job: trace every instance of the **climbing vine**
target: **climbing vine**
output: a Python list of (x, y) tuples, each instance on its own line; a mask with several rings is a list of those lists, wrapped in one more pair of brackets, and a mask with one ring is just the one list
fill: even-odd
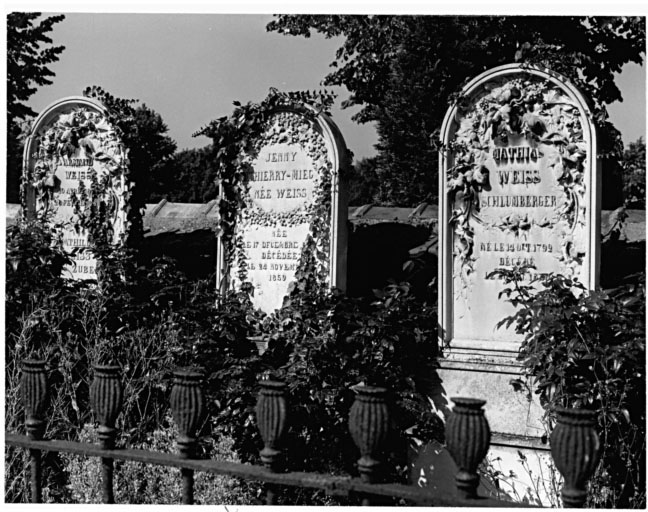
[[(448, 148), (453, 157), (453, 164), (447, 171), (447, 194), (453, 208), (450, 222), (454, 229), (460, 264), (465, 276), (473, 271), (474, 228), (472, 222), (483, 223), (479, 215), (481, 192), (490, 190), (490, 169), (493, 149), (500, 148), (505, 156), (511, 138), (523, 136), (539, 158), (544, 156), (543, 147), (552, 146), (558, 150), (547, 155), (547, 167), (552, 169), (554, 178), (564, 192), (566, 199), (558, 212), (558, 219), (565, 221), (568, 227), (564, 242), (562, 258), (567, 266), (574, 267), (582, 258), (574, 249), (570, 235), (578, 224), (584, 225), (585, 191), (584, 162), (587, 156), (587, 144), (584, 138), (580, 112), (577, 105), (557, 87), (548, 81), (527, 75), (516, 79), (504, 78), (484, 84), (476, 96), (477, 100), (462, 95), (457, 98), (457, 131)], [(546, 218), (538, 222), (513, 214), (494, 227), (516, 234), (528, 230), (533, 223), (541, 227), (552, 226), (556, 221)]]
[[(234, 269), (240, 282), (245, 283), (248, 277), (247, 256), (240, 228), (252, 224), (267, 226), (282, 226), (309, 223), (309, 233), (303, 246), (296, 274), (297, 286), (303, 289), (309, 280), (313, 284), (324, 284), (328, 278), (327, 259), (330, 239), (331, 183), (332, 164), (328, 157), (323, 136), (316, 129), (316, 117), (322, 113), (329, 114), (335, 96), (328, 92), (281, 92), (273, 88), (261, 103), (248, 103), (244, 105), (234, 101), (235, 109), (231, 116), (219, 118), (193, 135), (208, 135), (214, 142), (214, 156), (218, 168), (217, 178), (221, 193), (219, 206), (220, 216), (219, 234), (225, 249), (225, 274)], [(296, 144), (302, 147), (312, 162), (318, 176), (314, 201), (304, 206), (300, 206), (284, 212), (267, 212), (254, 203), (250, 195), (250, 177), (253, 172), (253, 164), (261, 149), (267, 144)]]

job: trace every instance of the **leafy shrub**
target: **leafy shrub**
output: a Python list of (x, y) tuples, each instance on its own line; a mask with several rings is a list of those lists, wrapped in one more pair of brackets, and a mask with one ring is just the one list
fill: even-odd
[(636, 275), (623, 286), (609, 291), (589, 291), (578, 281), (554, 274), (525, 281), (526, 267), (509, 270), (496, 271), (508, 286), (502, 292), (510, 302), (520, 307), (515, 314), (499, 324), (515, 325), (517, 332), (525, 335), (519, 354), (527, 374), (535, 379), (536, 392), (547, 411), (547, 419), (553, 424), (555, 406), (562, 406), (597, 410), (602, 447), (601, 462), (591, 482), (588, 503), (592, 506), (645, 508), (645, 274)]
[[(60, 274), (68, 258), (48, 232), (37, 224), (23, 223), (8, 231), (7, 262), (6, 312), (12, 319), (6, 323), (6, 406), (5, 410), (6, 428), (11, 431), (24, 431), (24, 413), (19, 398), (20, 361), (29, 356), (47, 359), (50, 399), (46, 437), (77, 440), (84, 426), (93, 420), (89, 405), (89, 387), (92, 377), (91, 364), (114, 362), (123, 366), (125, 406), (118, 419), (119, 443), (129, 445), (144, 442), (151, 432), (164, 423), (173, 368), (191, 361), (191, 354), (195, 352), (197, 361), (202, 361), (199, 348), (206, 338), (220, 340), (209, 355), (223, 364), (228, 364), (226, 356), (235, 355), (246, 342), (248, 318), (240, 301), (228, 297), (220, 302), (238, 305), (230, 307), (217, 307), (213, 281), (190, 282), (167, 260), (156, 260), (147, 267), (137, 266), (127, 253), (106, 255), (103, 261), (106, 279), (97, 284), (64, 280)], [(24, 451), (7, 448), (5, 465), (6, 501), (27, 501), (28, 493), (24, 483), (27, 460)], [(48, 454), (44, 466), (45, 496), (54, 501), (67, 501), (71, 498), (66, 490), (66, 472), (59, 454)], [(242, 313), (237, 316), (232, 313), (236, 306)]]
[[(208, 436), (217, 431), (232, 439), (232, 448), (245, 462), (257, 462), (262, 444), (254, 418), (259, 376), (268, 375), (288, 381), (292, 406), (287, 467), (296, 470), (354, 473), (358, 454), (348, 432), (348, 416), (356, 384), (384, 386), (393, 391), (395, 437), (390, 442), (390, 460), (396, 467), (395, 477), (404, 477), (407, 440), (442, 438), (442, 428), (424, 396), (425, 380), (436, 354), (436, 310), (428, 303), (412, 294), (407, 284), (391, 285), (371, 298), (350, 298), (316, 288), (304, 277), (278, 313), (264, 318), (251, 305), (247, 289), (219, 296), (211, 280), (191, 282), (169, 260), (159, 259), (147, 266), (139, 265), (128, 252), (101, 255), (103, 280), (97, 285), (61, 280), (62, 258), (57, 271), (50, 261), (66, 256), (40, 231), (26, 227), (10, 235), (8, 246), (18, 258), (49, 251), (51, 256), (8, 267), (7, 299), (16, 320), (7, 326), (7, 429), (22, 431), (23, 415), (18, 398), (19, 361), (30, 354), (48, 359), (53, 398), (46, 435), (52, 438), (78, 440), (93, 421), (88, 399), (93, 363), (118, 363), (124, 369), (125, 403), (118, 421), (119, 446), (143, 446), (151, 441), (151, 432), (168, 429), (167, 411), (171, 371), (176, 366), (200, 366), (205, 372), (207, 402), (210, 416), (201, 433)], [(51, 501), (71, 501), (73, 491), (87, 497), (87, 492), (71, 488), (67, 471), (78, 471), (69, 459), (56, 455), (45, 466), (47, 495)], [(27, 462), (21, 452), (14, 452), (15, 460), (8, 462), (6, 501), (25, 501), (28, 494), (21, 484)], [(311, 492), (285, 493), (284, 499), (297, 503), (331, 502)], [(261, 356), (249, 336), (260, 335), (269, 342), (269, 349)], [(25, 272), (46, 275), (39, 281), (30, 280)]]
[[(6, 268), (5, 325), (7, 333), (17, 333), (20, 328), (18, 324), (23, 316), (37, 310), (43, 302), (54, 303), (66, 298), (72, 286), (61, 277), (63, 267), (70, 262), (60, 240), (55, 238), (49, 230), (35, 222), (26, 221), (7, 228), (6, 247)], [(13, 339), (7, 336), (6, 350), (11, 349)]]
[[(95, 317), (79, 315), (78, 306), (82, 300), (87, 306), (88, 293), (83, 283), (69, 282), (61, 277), (63, 267), (70, 262), (59, 241), (54, 238), (50, 231), (37, 223), (26, 221), (10, 227), (7, 232), (6, 284), (5, 309), (5, 424), (8, 431), (22, 431), (24, 427), (24, 412), (19, 396), (20, 361), (29, 357), (43, 357), (49, 360), (49, 380), (55, 384), (50, 398), (51, 409), (45, 433), (69, 440), (73, 436), (81, 419), (79, 401), (83, 403), (81, 383), (86, 365), (82, 347), (87, 343), (92, 343)], [(25, 451), (7, 448), (5, 462), (5, 501), (27, 501), (28, 495), (25, 483), (25, 473), (28, 461)], [(45, 487), (60, 489), (60, 464), (55, 454), (47, 454), (44, 470)]]
[(393, 392), (393, 413), (395, 438), (391, 440), (392, 450), (391, 459), (403, 472), (405, 462), (406, 430), (412, 428), (412, 436), (428, 441), (441, 436), (441, 430), (423, 394), (425, 378), (433, 366), (436, 355), (436, 316), (430, 307), (410, 295), (408, 284), (393, 285), (376, 293), (374, 300), (348, 298), (334, 295), (329, 298), (330, 302), (310, 311), (311, 317), (302, 316), (306, 329), (297, 323), (309, 306), (308, 298), (294, 299), (278, 316), (273, 332), (268, 358), (274, 358), (275, 374), (286, 381), (295, 404), (293, 436), (301, 429), (308, 429), (308, 434), (290, 445), (302, 456), (295, 461), (298, 466), (317, 471), (341, 470), (352, 474), (359, 455), (349, 436), (347, 418), (354, 399), (353, 386), (360, 384), (385, 387)]
[[(42, 303), (36, 310), (24, 314), (18, 323), (20, 330), (6, 337), (14, 340), (11, 349), (7, 348), (6, 391), (5, 420), (9, 431), (24, 431), (24, 413), (19, 397), (20, 361), (31, 355), (47, 359), (50, 401), (47, 417), (46, 436), (50, 438), (77, 440), (80, 429), (93, 418), (89, 405), (89, 387), (92, 377), (90, 366), (93, 362), (110, 360), (115, 353), (124, 370), (125, 404), (118, 421), (122, 443), (129, 444), (139, 441), (160, 423), (161, 406), (168, 405), (168, 376), (173, 364), (172, 343), (178, 343), (178, 335), (172, 322), (162, 322), (148, 328), (139, 328), (113, 336), (107, 336), (103, 325), (105, 304), (93, 290), (82, 289), (71, 299), (59, 302), (53, 301)], [(44, 466), (45, 488), (50, 488), (49, 495), (53, 501), (66, 501), (70, 497), (64, 493), (65, 469), (57, 454), (48, 454)], [(12, 488), (7, 487), (5, 499), (9, 501), (26, 501), (27, 494), (22, 482), (24, 478), (24, 453), (16, 450), (6, 462), (7, 481), (11, 481)], [(76, 317), (74, 322), (68, 321), (68, 316)]]
[[(356, 474), (355, 463), (360, 456), (348, 432), (348, 414), (354, 399), (354, 386), (360, 384), (388, 387), (393, 393), (395, 436), (390, 442), (390, 462), (397, 466), (399, 474), (391, 477), (404, 478), (407, 441), (414, 437), (425, 441), (443, 436), (440, 420), (433, 414), (423, 393), (426, 373), (430, 371), (436, 352), (436, 316), (433, 308), (410, 294), (408, 284), (395, 284), (376, 292), (374, 299), (353, 299), (335, 293), (329, 294), (296, 291), (278, 312), (264, 319), (259, 326), (259, 333), (269, 344), (263, 356), (249, 358), (215, 373), (224, 385), (220, 390), (215, 420), (234, 440), (234, 445), (243, 461), (257, 462), (262, 444), (254, 423), (254, 407), (258, 391), (257, 380), (262, 373), (283, 380), (288, 384), (289, 426), (285, 464), (289, 470)], [(290, 503), (314, 503), (312, 494), (290, 494)]]

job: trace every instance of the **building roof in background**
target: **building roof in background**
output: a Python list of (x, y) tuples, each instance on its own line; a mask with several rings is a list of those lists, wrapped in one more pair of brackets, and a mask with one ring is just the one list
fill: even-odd
[[(147, 204), (144, 213), (144, 227), (146, 237), (169, 232), (180, 233), (206, 229), (215, 230), (218, 222), (217, 199), (204, 204), (186, 203), (173, 203), (163, 200), (155, 204)], [(429, 226), (436, 232), (438, 210), (437, 206), (424, 203), (414, 208), (388, 207), (370, 205), (350, 206), (348, 210), (349, 221), (355, 226), (370, 225), (382, 223), (394, 223)], [(645, 210), (626, 210), (627, 216), (621, 238), (629, 242), (646, 241)], [(610, 232), (617, 221), (617, 211), (604, 210), (601, 214), (601, 231), (604, 236)], [(14, 225), (20, 216), (21, 209), (19, 204), (6, 204), (6, 226)]]

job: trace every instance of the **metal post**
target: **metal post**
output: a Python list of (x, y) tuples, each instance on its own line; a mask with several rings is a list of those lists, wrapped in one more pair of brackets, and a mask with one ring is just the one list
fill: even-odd
[[(349, 414), (349, 429), (354, 442), (359, 449), (361, 457), (358, 461), (358, 467), (362, 480), (369, 483), (378, 483), (382, 478), (384, 471), (384, 454), (385, 446), (390, 430), (390, 410), (387, 400), (387, 389), (379, 387), (359, 386), (356, 389), (356, 397)], [(368, 496), (364, 496), (361, 501), (361, 506), (369, 506), (373, 503)]]
[(42, 478), (41, 457), (41, 451), (36, 449), (29, 449), (30, 463), (30, 476), (31, 498), (32, 503), (42, 503), (42, 489), (41, 482)]
[(580, 409), (557, 408), (557, 424), (550, 436), (551, 452), (556, 466), (564, 478), (562, 493), (564, 507), (573, 508), (583, 508), (587, 498), (587, 482), (596, 469), (600, 458), (601, 450), (600, 442), (596, 427), (597, 415), (596, 411)]
[[(28, 437), (33, 440), (43, 440), (45, 429), (45, 422), (44, 418), (48, 400), (47, 379), (44, 360), (29, 360), (23, 360), (23, 371), (21, 379), (21, 388), (22, 400), (25, 411), (25, 423)], [(31, 497), (32, 503), (42, 503), (42, 478), (41, 451), (36, 449), (29, 449), (30, 461), (30, 475)]]
[[(272, 472), (279, 472), (282, 462), (282, 445), (287, 425), (287, 404), (285, 396), (286, 383), (275, 381), (265, 380), (260, 382), (261, 387), (256, 408), (257, 424), (265, 445), (260, 453), (261, 459), (266, 468)], [(277, 487), (268, 483), (266, 487), (266, 505), (272, 505), (276, 504)]]
[(194, 471), (186, 468), (182, 468), (181, 472), (183, 484), (183, 504), (191, 505), (194, 504)]
[(101, 457), (102, 477), (102, 495), (103, 503), (110, 504), (114, 504), (113, 479), (113, 459)]
[[(206, 411), (205, 410), (204, 399), (201, 388), (202, 372), (187, 369), (174, 371), (174, 383), (170, 398), (173, 418), (178, 427), (179, 433), (178, 444), (180, 457), (185, 459), (194, 458), (197, 445), (196, 433), (204, 419)], [(183, 504), (194, 504), (194, 470), (182, 468), (181, 472), (183, 484)]]
[[(114, 425), (121, 409), (123, 396), (122, 384), (120, 379), (121, 367), (114, 365), (93, 365), (95, 376), (90, 388), (90, 396), (91, 404), (97, 415), (99, 423), (98, 435), (101, 448), (107, 450), (114, 450), (117, 431)], [(101, 457), (102, 473), (102, 493), (103, 503), (114, 504), (114, 491), (113, 478), (114, 467), (112, 458)]]

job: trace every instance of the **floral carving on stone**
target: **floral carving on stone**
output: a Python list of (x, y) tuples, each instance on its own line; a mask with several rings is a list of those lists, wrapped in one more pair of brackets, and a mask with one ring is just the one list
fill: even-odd
[[(82, 100), (64, 100), (49, 112), (45, 112), (35, 128), (28, 146), (27, 163), (23, 180), (23, 199), (41, 222), (47, 223), (59, 231), (74, 263), (70, 272), (73, 277), (83, 279), (96, 279), (96, 260), (89, 251), (92, 245), (87, 229), (93, 223), (106, 231), (109, 241), (116, 244), (122, 242), (126, 229), (126, 213), (129, 207), (130, 187), (127, 180), (128, 162), (128, 150), (124, 148), (118, 131), (100, 108), (82, 104)], [(25, 200), (28, 189), (34, 191), (31, 202)], [(100, 210), (102, 218), (95, 218)], [(82, 269), (79, 273), (75, 268)]]
[(547, 218), (537, 221), (517, 216), (507, 218), (494, 226), (520, 235), (533, 224), (542, 227), (553, 226), (560, 220), (566, 228), (561, 258), (567, 267), (574, 269), (583, 258), (570, 242), (569, 232), (585, 222), (585, 196), (584, 163), (587, 157), (587, 143), (584, 139), (579, 106), (553, 83), (536, 76), (522, 76), (517, 78), (502, 77), (485, 83), (468, 97), (461, 97), (455, 118), (457, 128), (448, 148), (454, 163), (446, 170), (447, 191), (452, 207), (451, 223), (455, 234), (455, 250), (460, 261), (463, 277), (467, 278), (473, 270), (474, 231), (473, 224), (484, 222), (480, 215), (480, 195), (489, 189), (493, 178), (492, 157), (494, 148), (507, 148), (511, 140), (525, 139), (531, 148), (537, 148), (538, 157), (543, 157), (543, 148), (550, 146), (556, 148), (547, 165), (552, 169), (554, 178), (566, 195), (556, 218)]

